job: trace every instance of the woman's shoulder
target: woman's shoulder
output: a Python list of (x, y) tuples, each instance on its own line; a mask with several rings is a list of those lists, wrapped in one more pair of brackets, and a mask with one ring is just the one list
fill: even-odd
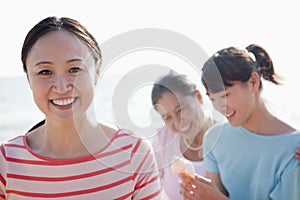
[(110, 136), (112, 146), (119, 147), (121, 146), (125, 148), (125, 147), (132, 150), (147, 150), (152, 149), (152, 146), (150, 140), (145, 138), (141, 136), (141, 134), (129, 129), (127, 129), (123, 127), (119, 127), (113, 124), (101, 122), (101, 128), (102, 130), (105, 134)]
[(170, 144), (170, 141), (174, 141), (175, 138), (177, 134), (176, 134), (166, 126), (163, 127), (159, 129), (158, 129), (157, 133), (153, 136), (152, 141), (152, 142), (154, 145), (158, 145), (162, 146), (162, 147)]
[(214, 134), (224, 131), (234, 128), (227, 122), (218, 122), (214, 123), (211, 127), (210, 126), (206, 132), (206, 136), (208, 134)]
[(227, 122), (218, 122), (214, 124), (205, 132), (204, 137), (204, 142), (206, 143), (210, 141), (215, 141), (219, 139), (223, 133), (224, 132), (229, 132), (233, 131), (233, 127)]
[(3, 144), (0, 145), (5, 146), (24, 146), (24, 140), (26, 139), (26, 135), (24, 134), (20, 135), (19, 135), (7, 140), (1, 143)]
[(125, 144), (132, 145), (133, 147), (137, 145), (145, 146), (152, 146), (150, 145), (148, 140), (143, 138), (144, 137), (139, 136), (139, 134), (134, 132), (135, 131), (124, 128), (121, 128), (116, 126), (112, 124), (101, 124), (101, 127), (103, 131), (104, 131), (106, 135), (110, 135), (112, 139), (111, 142), (115, 144), (113, 145), (120, 144)]
[(119, 139), (127, 139), (132, 137), (137, 138), (133, 136), (133, 131), (129, 130), (130, 129), (121, 128), (116, 125), (112, 123), (105, 122), (101, 122), (100, 124), (99, 122), (99, 126), (101, 130), (105, 135), (107, 138), (111, 138), (115, 141)]
[(25, 135), (21, 135), (17, 136), (1, 143), (0, 147), (1, 155), (4, 156), (8, 155), (8, 154), (12, 155), (15, 154), (11, 152), (13, 152), (20, 151), (18, 150), (23, 150), (27, 149), (27, 147), (25, 143), (26, 137)]
[(116, 125), (112, 123), (104, 122), (101, 121), (99, 124), (100, 129), (106, 134), (115, 134), (119, 129)]

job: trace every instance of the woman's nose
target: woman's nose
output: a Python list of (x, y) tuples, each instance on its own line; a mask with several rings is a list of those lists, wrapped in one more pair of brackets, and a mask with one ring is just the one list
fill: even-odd
[(68, 78), (64, 76), (58, 76), (55, 81), (54, 86), (53, 84), (53, 89), (55, 92), (63, 94), (64, 93), (71, 91), (73, 87), (73, 85), (72, 81), (68, 80)]
[(181, 116), (182, 115), (178, 116), (177, 115), (173, 117), (173, 126), (176, 131), (178, 131), (178, 130), (180, 127), (181, 120)]

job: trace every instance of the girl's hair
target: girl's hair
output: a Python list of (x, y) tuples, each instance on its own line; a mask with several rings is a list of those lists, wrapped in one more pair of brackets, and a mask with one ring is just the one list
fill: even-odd
[(184, 74), (179, 74), (172, 70), (168, 73), (168, 74), (161, 77), (155, 82), (153, 87), (151, 96), (152, 100), (152, 104), (154, 107), (157, 103), (157, 102), (161, 97), (164, 93), (169, 92), (173, 93), (178, 92), (183, 95), (186, 96), (191, 95), (191, 96), (195, 94), (196, 89), (196, 85), (190, 82)]
[(26, 60), (30, 51), (39, 38), (40, 38), (47, 33), (53, 31), (61, 30), (62, 29), (67, 31), (75, 35), (80, 40), (90, 49), (93, 56), (96, 62), (99, 62), (100, 66), (102, 58), (100, 48), (96, 40), (87, 30), (84, 26), (77, 21), (73, 19), (65, 17), (60, 18), (56, 17), (47, 17), (35, 25), (28, 33), (25, 38), (23, 45), (21, 54), (21, 58), (23, 65), (23, 69), (26, 74), (27, 72)]
[[(252, 72), (256, 72), (265, 79), (277, 85), (280, 84), (277, 80), (279, 76), (275, 74), (272, 60), (266, 51), (261, 47), (255, 44), (251, 44), (244, 50), (233, 47), (226, 48), (221, 50), (217, 52), (206, 61), (202, 69), (202, 76), (201, 80), (207, 92), (215, 93), (223, 90), (227, 87), (233, 86), (233, 82), (236, 81), (247, 82), (250, 77)], [(260, 81), (260, 89), (262, 89), (262, 84)], [(251, 54), (255, 55), (252, 59)]]

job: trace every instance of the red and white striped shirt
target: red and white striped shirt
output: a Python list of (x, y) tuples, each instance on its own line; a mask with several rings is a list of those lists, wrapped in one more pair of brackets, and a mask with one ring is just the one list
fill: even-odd
[(73, 159), (61, 160), (42, 157), (30, 150), (26, 142), (26, 136), (19, 136), (1, 145), (0, 162), (0, 199), (12, 199), (16, 200), (23, 199), (33, 200), (38, 199), (82, 199), (95, 200), (102, 199), (106, 200), (115, 199), (159, 199), (160, 193), (160, 185), (156, 163), (150, 143), (134, 136), (123, 130), (119, 130), (107, 145), (95, 154)]

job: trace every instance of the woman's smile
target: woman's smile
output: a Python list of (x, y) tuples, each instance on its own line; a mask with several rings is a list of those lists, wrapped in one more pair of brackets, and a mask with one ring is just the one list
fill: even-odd
[(69, 98), (53, 99), (49, 101), (54, 105), (54, 106), (59, 108), (60, 109), (68, 109), (72, 107), (73, 107), (74, 104), (78, 98), (79, 97), (71, 97)]

